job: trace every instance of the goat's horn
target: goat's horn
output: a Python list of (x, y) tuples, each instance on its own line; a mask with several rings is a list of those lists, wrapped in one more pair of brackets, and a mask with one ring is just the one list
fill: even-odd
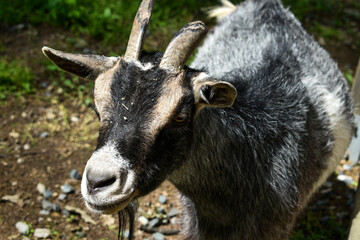
[(143, 0), (139, 8), (133, 23), (133, 25), (127, 47), (125, 55), (125, 59), (130, 60), (135, 60), (139, 58), (141, 51), (145, 34), (151, 17), (154, 3), (154, 0)]
[(205, 25), (201, 21), (197, 21), (188, 24), (183, 27), (175, 36), (170, 43), (165, 52), (161, 61), (160, 66), (161, 68), (170, 70), (174, 72), (180, 71), (184, 66), (186, 62), (196, 47), (204, 37), (207, 33), (207, 29)]

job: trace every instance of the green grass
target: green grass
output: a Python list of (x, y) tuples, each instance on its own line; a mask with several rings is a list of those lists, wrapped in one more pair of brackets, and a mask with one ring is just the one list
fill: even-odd
[(24, 94), (33, 93), (35, 89), (33, 83), (34, 75), (32, 71), (27, 67), (19, 61), (15, 60), (11, 61), (8, 60), (4, 57), (0, 57), (0, 100), (5, 100), (8, 96), (13, 95), (20, 96)]
[(337, 222), (337, 218), (335, 216), (331, 216), (328, 220), (320, 221), (320, 217), (313, 212), (309, 211), (304, 219), (300, 224), (300, 230), (294, 231), (290, 237), (290, 240), (330, 240), (334, 239), (339, 240), (345, 240), (347, 236), (347, 230), (343, 228), (339, 222)]

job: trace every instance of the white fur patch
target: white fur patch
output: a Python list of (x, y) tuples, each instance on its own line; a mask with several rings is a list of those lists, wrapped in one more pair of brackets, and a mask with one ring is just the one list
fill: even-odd
[(143, 71), (145, 71), (149, 70), (153, 68), (153, 65), (149, 62), (143, 65), (141, 62), (134, 60), (136, 61), (130, 61), (133, 63)]
[(310, 94), (315, 94), (317, 95), (316, 99), (321, 99), (326, 112), (329, 117), (330, 121), (330, 127), (332, 131), (334, 138), (334, 147), (332, 150), (330, 158), (328, 160), (328, 167), (322, 174), (318, 180), (314, 185), (311, 193), (315, 191), (320, 187), (333, 172), (340, 161), (343, 157), (346, 150), (350, 142), (352, 134), (352, 130), (347, 121), (341, 113), (344, 105), (336, 94), (342, 92), (341, 88), (336, 89), (334, 92), (329, 92), (325, 87), (320, 85), (311, 77), (307, 77), (301, 81), (308, 87)]

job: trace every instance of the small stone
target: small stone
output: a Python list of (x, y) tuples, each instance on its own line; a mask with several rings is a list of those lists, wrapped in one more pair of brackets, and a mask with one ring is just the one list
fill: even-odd
[(162, 219), (161, 223), (162, 225), (166, 225), (169, 224), (169, 220), (167, 218), (163, 218), (165, 219)]
[(130, 233), (129, 230), (125, 230), (123, 233), (123, 235), (125, 239), (129, 238)]
[(160, 224), (160, 220), (157, 218), (152, 219), (150, 222), (149, 220), (148, 226), (151, 228), (153, 228), (159, 225)]
[(138, 220), (141, 224), (142, 225), (146, 225), (150, 222), (149, 221), (145, 216), (140, 216), (138, 219)]
[(157, 213), (163, 214), (166, 214), (166, 212), (164, 208), (160, 206), (161, 207), (157, 207), (157, 209), (156, 207)]
[(67, 217), (70, 216), (70, 212), (64, 209), (63, 211), (62, 209), (62, 215)]
[(81, 175), (76, 169), (72, 169), (70, 173), (70, 178), (77, 180), (81, 180), (82, 176)]
[(152, 237), (153, 240), (165, 240), (165, 236), (161, 233), (157, 232), (153, 234)]
[(49, 229), (45, 228), (36, 228), (34, 232), (34, 237), (39, 238), (47, 238), (49, 237), (51, 233)]
[(345, 164), (342, 166), (344, 170), (351, 170), (352, 168), (352, 166), (348, 164)]
[(44, 198), (47, 199), (52, 197), (53, 196), (53, 192), (49, 190), (45, 190), (43, 193)]
[(62, 193), (69, 194), (74, 192), (74, 188), (69, 184), (65, 184), (61, 186), (61, 190), (64, 192)]
[(38, 220), (38, 222), (41, 222), (45, 219), (43, 217), (39, 217)]
[(77, 231), (76, 230), (75, 235), (80, 238), (85, 238), (86, 236), (87, 235), (83, 232), (81, 231)]
[(60, 205), (58, 203), (54, 203), (52, 207), (53, 211), (58, 212), (62, 211), (61, 210)]
[(19, 196), (20, 195), (15, 194), (17, 195), (6, 195), (1, 198), (1, 200), (6, 201), (8, 201), (16, 204), (21, 200)]
[(9, 135), (10, 137), (15, 138), (19, 138), (20, 134), (17, 132), (13, 130), (9, 133)]
[(70, 118), (71, 122), (74, 122), (75, 123), (79, 121), (79, 118), (75, 116), (73, 116)]
[(343, 182), (347, 184), (352, 184), (353, 180), (354, 181), (352, 177), (351, 176), (343, 175), (338, 175), (337, 178), (338, 180)]
[(171, 224), (176, 225), (179, 223), (178, 218), (176, 217), (174, 217), (170, 219)]
[(170, 219), (171, 218), (177, 216), (179, 214), (179, 210), (176, 208), (172, 208), (167, 215)]
[(44, 210), (40, 210), (39, 214), (42, 215), (48, 216), (50, 213), (50, 211), (46, 210), (42, 209)]
[(61, 201), (64, 201), (67, 197), (67, 195), (63, 193), (61, 193), (58, 198), (60, 202)]
[(167, 200), (166, 196), (162, 195), (160, 195), (158, 199), (158, 200), (161, 204), (165, 204)]
[(27, 117), (27, 113), (26, 112), (22, 112), (21, 115), (22, 118), (26, 118)]
[(31, 146), (30, 148), (30, 143), (29, 145), (28, 143), (24, 145), (23, 148), (25, 151), (30, 150)]
[(17, 161), (18, 164), (24, 163), (22, 162), (24, 161), (23, 158), (18, 158)]
[(43, 200), (42, 203), (42, 207), (44, 210), (51, 211), (53, 210), (53, 203), (49, 202), (51, 201)]
[(16, 186), (18, 184), (17, 181), (13, 181), (15, 182), (12, 182), (12, 186)]
[(42, 138), (46, 138), (50, 136), (50, 133), (46, 131), (43, 132), (39, 135), (41, 139)]
[(17, 222), (15, 225), (17, 229), (20, 233), (21, 234), (23, 235), (27, 235), (29, 233), (30, 229), (28, 225), (26, 223), (22, 222)]

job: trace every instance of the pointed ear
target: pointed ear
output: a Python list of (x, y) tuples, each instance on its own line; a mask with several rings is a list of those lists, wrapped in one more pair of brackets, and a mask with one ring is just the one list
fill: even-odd
[(42, 50), (45, 56), (49, 58), (53, 62), (62, 69), (70, 73), (74, 74), (78, 76), (86, 79), (95, 80), (99, 74), (109, 69), (115, 65), (119, 58), (115, 57), (108, 57), (96, 55), (90, 55), (76, 54), (68, 53), (52, 49), (48, 47), (43, 47)]
[(237, 95), (237, 91), (233, 85), (227, 82), (222, 81), (218, 81), (210, 78), (205, 80), (195, 81), (194, 84), (194, 89), (195, 103), (203, 107), (231, 107), (233, 104)]

